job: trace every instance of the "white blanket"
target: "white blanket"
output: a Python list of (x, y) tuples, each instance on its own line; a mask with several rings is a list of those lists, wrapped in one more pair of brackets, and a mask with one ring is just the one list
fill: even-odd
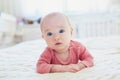
[(0, 50), (0, 80), (120, 80), (120, 37), (110, 37), (106, 38), (97, 38), (82, 40), (81, 39), (77, 41), (79, 41), (82, 42), (88, 49), (94, 57), (94, 61), (95, 63), (94, 67), (84, 69), (76, 73), (64, 72), (66, 73), (56, 73), (40, 74), (36, 73), (36, 63), (41, 53), (44, 49), (46, 45), (44, 41), (43, 40), (39, 40), (29, 41), (21, 43), (9, 48), (3, 49)]

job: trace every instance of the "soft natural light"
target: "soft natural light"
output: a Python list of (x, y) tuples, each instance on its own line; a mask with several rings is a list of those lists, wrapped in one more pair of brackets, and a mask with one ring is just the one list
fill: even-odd
[[(21, 0), (21, 4), (22, 14), (24, 16), (33, 18), (34, 17), (35, 19), (36, 11), (36, 2), (33, 0)], [(32, 16), (31, 17), (31, 15), (32, 15)]]
[(34, 17), (39, 15), (43, 15), (42, 16), (47, 14), (48, 13), (55, 11), (64, 12), (73, 12), (82, 13), (97, 12), (102, 12), (106, 10), (107, 10), (107, 9), (109, 5), (109, 1), (111, 0), (73, 0), (75, 1), (71, 0), (22, 0), (22, 4), (23, 14), (28, 16), (28, 17), (32, 15), (33, 16), (34, 14)]
[(36, 1), (37, 11), (43, 15), (47, 15), (46, 14), (54, 11), (58, 11), (63, 12), (64, 7), (63, 0), (38, 0)]
[(72, 12), (78, 12), (82, 13), (91, 12), (98, 12), (105, 11), (107, 8), (109, 4), (109, 0), (74, 0), (74, 3), (73, 0), (67, 0), (66, 5), (67, 5), (66, 8), (67, 6), (66, 10)]

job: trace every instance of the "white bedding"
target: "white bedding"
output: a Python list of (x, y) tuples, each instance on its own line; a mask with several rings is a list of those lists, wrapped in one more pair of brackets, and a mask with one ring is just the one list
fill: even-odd
[(44, 50), (45, 46), (46, 46), (44, 41), (42, 40), (37, 40), (29, 41), (21, 43), (9, 48), (3, 49), (0, 50), (0, 80), (120, 80), (120, 36), (115, 37), (97, 38), (82, 40), (78, 40), (81, 42), (85, 45), (94, 57), (95, 64), (94, 67), (88, 68), (85, 69), (76, 73), (71, 73), (67, 72), (63, 73), (56, 73), (40, 74), (36, 73), (36, 63), (42, 51)]

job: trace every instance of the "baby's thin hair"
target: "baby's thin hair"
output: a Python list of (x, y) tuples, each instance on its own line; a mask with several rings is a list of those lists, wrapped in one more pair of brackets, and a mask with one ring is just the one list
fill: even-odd
[(68, 23), (73, 30), (73, 25), (70, 19), (69, 18), (69, 17), (62, 13), (58, 12), (54, 12), (52, 13), (51, 13), (45, 16), (41, 19), (40, 25), (41, 33), (42, 31), (41, 27), (43, 22), (45, 18), (52, 16), (61, 15), (65, 17)]

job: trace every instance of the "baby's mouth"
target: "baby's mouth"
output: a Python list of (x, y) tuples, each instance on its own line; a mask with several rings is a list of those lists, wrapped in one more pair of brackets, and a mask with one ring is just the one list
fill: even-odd
[(59, 45), (63, 43), (58, 43), (60, 42), (56, 43), (55, 44), (55, 45)]

